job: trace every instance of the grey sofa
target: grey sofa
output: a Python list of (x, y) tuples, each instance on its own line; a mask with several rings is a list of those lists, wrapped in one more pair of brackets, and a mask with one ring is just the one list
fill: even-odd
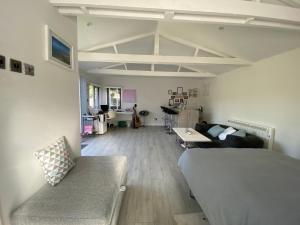
[(103, 225), (116, 225), (123, 194), (126, 188), (127, 170), (127, 160), (125, 156), (102, 156), (100, 157), (81, 157), (77, 158), (75, 166), (64, 179), (61, 183), (54, 187), (46, 184), (35, 194), (12, 213), (11, 220), (11, 225)]

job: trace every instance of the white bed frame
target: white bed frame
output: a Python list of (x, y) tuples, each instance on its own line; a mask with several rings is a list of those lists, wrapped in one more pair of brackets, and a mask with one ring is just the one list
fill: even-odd
[(275, 133), (275, 129), (271, 127), (265, 125), (249, 122), (234, 119), (230, 119), (229, 121), (228, 119), (228, 125), (232, 126), (238, 129), (241, 129), (246, 130), (247, 133), (253, 134), (263, 139), (264, 141), (264, 148), (265, 148), (271, 151), (273, 148)]

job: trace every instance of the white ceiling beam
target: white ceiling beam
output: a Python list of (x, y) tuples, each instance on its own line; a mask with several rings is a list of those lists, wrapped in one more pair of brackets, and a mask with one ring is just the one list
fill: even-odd
[(299, 7), (300, 5), (298, 4), (296, 4), (298, 3), (292, 0), (279, 0), (277, 1), (281, 2), (286, 5), (292, 7)]
[(107, 48), (109, 47), (113, 47), (114, 49), (114, 46), (126, 43), (137, 40), (145, 38), (151, 36), (155, 34), (154, 32), (148, 32), (150, 33), (145, 33), (133, 36), (116, 41), (115, 41), (108, 43), (102, 44), (98, 44), (88, 48), (83, 49), (80, 51), (87, 51), (87, 52), (91, 51), (95, 51), (101, 49)]
[(132, 70), (128, 70), (110, 69), (93, 69), (86, 72), (93, 74), (112, 75), (134, 76), (142, 76), (161, 77), (216, 77), (216, 75), (211, 73), (188, 72), (174, 72), (156, 71), (152, 71)]
[(209, 48), (196, 44), (190, 41), (185, 40), (171, 35), (167, 34), (163, 32), (161, 32), (160, 35), (165, 38), (169, 40), (173, 41), (182, 45), (188, 46), (196, 49), (195, 53), (198, 54), (199, 49), (208, 53), (214, 54), (214, 55), (222, 57), (233, 57), (227, 54), (223, 53), (222, 53), (218, 51), (213, 50)]
[(178, 71), (179, 73), (181, 69), (181, 65), (178, 65), (177, 73)]
[(89, 12), (85, 6), (82, 6), (80, 7), (83, 13), (88, 15), (89, 13)]
[(100, 68), (103, 69), (109, 69), (115, 67), (124, 65), (122, 63), (118, 63), (116, 64), (110, 65)]
[[(113, 47), (115, 54), (116, 54), (120, 53), (118, 51), (117, 45), (113, 45)], [(127, 70), (127, 66), (125, 62), (123, 65), (124, 65), (125, 70)]]
[(204, 57), (182, 56), (172, 56), (150, 55), (146, 55), (124, 54), (98, 53), (90, 52), (79, 52), (78, 57), (79, 61), (84, 62), (84, 61), (89, 62), (98, 62), (127, 63), (150, 64), (202, 64), (225, 65), (252, 65), (249, 61), (237, 58), (231, 58), (209, 57)]
[[(154, 47), (153, 54), (155, 55), (159, 55), (160, 40), (159, 37), (159, 24), (157, 24), (157, 27), (154, 38)], [(154, 71), (155, 69), (155, 65), (153, 64), (151, 64), (151, 71)]]
[(185, 68), (192, 71), (201, 73), (205, 72), (203, 70), (197, 69), (193, 67), (185, 65), (181, 65), (182, 68)]
[(195, 58), (198, 54), (199, 50), (200, 49), (196, 48), (194, 53), (193, 55)]
[[(300, 23), (300, 13), (299, 9), (272, 4), (260, 3), (251, 1), (233, 0), (228, 1), (212, 0), (209, 1), (205, 0), (163, 0), (165, 1), (155, 0), (150, 1), (146, 0), (133, 0), (129, 1), (119, 0), (49, 0), (54, 6), (61, 7), (81, 7), (81, 6), (103, 10), (114, 10), (117, 16), (123, 11), (129, 13), (137, 13), (136, 17), (140, 19), (144, 17), (147, 19), (147, 13), (157, 14), (158, 19), (165, 19), (164, 12), (174, 12), (174, 16), (170, 19), (175, 19), (177, 15), (182, 14), (196, 15), (225, 16), (240, 17), (244, 18), (253, 17), (259, 20), (259, 19), (275, 21), (283, 21), (293, 23)], [(90, 15), (92, 10), (90, 9)], [(146, 15), (142, 15), (143, 12)]]

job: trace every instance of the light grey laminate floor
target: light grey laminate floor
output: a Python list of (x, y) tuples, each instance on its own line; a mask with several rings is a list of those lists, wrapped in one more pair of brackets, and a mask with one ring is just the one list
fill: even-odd
[(189, 190), (185, 181), (177, 165), (178, 158), (182, 152), (182, 148), (176, 143), (174, 135), (168, 135), (162, 127), (146, 127), (141, 129), (121, 128), (116, 128), (103, 135), (92, 138), (85, 141), (89, 145), (82, 150), (82, 154), (91, 156), (112, 155), (126, 155), (128, 158), (128, 188), (124, 197), (119, 219), (119, 225), (174, 225), (173, 214), (179, 214), (197, 212), (201, 210), (198, 204), (193, 200), (189, 198)]

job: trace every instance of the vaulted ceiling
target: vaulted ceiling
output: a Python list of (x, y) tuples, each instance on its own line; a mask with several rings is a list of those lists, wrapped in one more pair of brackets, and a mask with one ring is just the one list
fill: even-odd
[[(69, 8), (64, 5), (57, 5), (55, 0), (49, 0), (56, 5), (63, 14), (77, 16), (78, 28), (79, 68), (87, 73), (113, 75), (148, 76), (210, 77), (215, 76), (242, 66), (248, 66), (257, 61), (296, 48), (300, 47), (300, 10), (295, 8), (300, 7), (300, 0), (265, 0), (262, 9), (267, 5), (279, 5), (265, 13), (264, 23), (253, 17), (245, 18), (241, 24), (233, 23), (232, 18), (207, 22), (196, 21), (184, 22), (172, 19), (178, 14), (169, 12), (163, 11), (165, 19), (152, 19), (146, 18), (150, 14), (140, 14), (141, 19), (128, 17), (128, 11), (124, 19), (124, 12), (115, 12), (114, 18), (106, 12), (106, 16), (92, 15), (92, 7), (100, 3), (113, 5), (115, 3), (122, 4), (117, 0), (112, 0), (108, 3), (104, 0), (61, 0), (61, 2), (77, 3), (82, 14), (75, 8), (76, 4)], [(283, 12), (299, 12), (299, 16), (282, 16), (276, 21), (270, 13), (279, 9)], [(235, 2), (247, 2), (240, 0), (228, 0), (228, 3)], [(256, 4), (262, 4), (259, 0), (255, 0)]]

